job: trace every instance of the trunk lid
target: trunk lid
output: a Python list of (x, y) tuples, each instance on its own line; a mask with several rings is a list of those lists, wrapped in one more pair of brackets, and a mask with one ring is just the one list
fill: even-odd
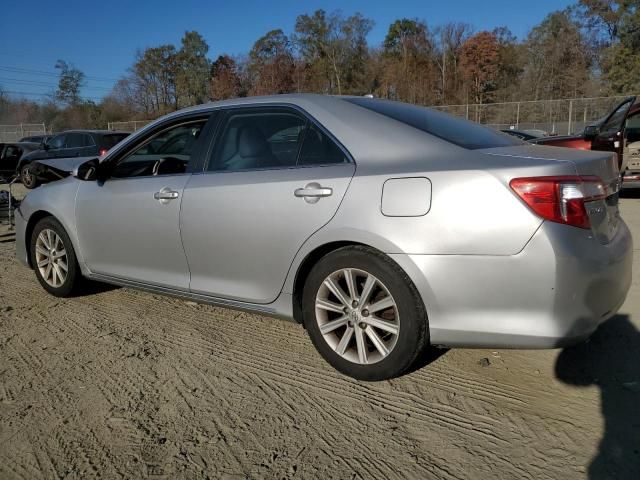
[(606, 198), (585, 203), (585, 207), (590, 220), (592, 230), (597, 239), (604, 244), (609, 243), (617, 232), (620, 215), (618, 207), (620, 183), (620, 174), (616, 154), (612, 152), (598, 151), (589, 151), (537, 145), (525, 146), (506, 147), (483, 150), (483, 153), (492, 155), (514, 157), (514, 161), (518, 158), (527, 158), (554, 161), (570, 162), (574, 165), (576, 174), (582, 176), (596, 176), (601, 179), (606, 188)]

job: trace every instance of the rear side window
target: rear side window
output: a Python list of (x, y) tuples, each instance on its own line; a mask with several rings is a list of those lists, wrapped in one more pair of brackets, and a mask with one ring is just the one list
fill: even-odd
[(250, 109), (229, 114), (222, 129), (222, 133), (216, 147), (212, 158), (208, 166), (208, 171), (233, 171), (255, 169), (263, 169), (295, 166), (301, 139), (304, 133), (306, 120), (297, 114), (283, 109)]
[(347, 98), (346, 101), (398, 121), (466, 149), (478, 149), (522, 145), (522, 141), (516, 138), (484, 126), (437, 111), (423, 107), (393, 101), (365, 98)]
[(102, 148), (110, 149), (129, 135), (123, 134), (109, 134), (102, 136), (101, 145)]
[(95, 146), (95, 143), (91, 135), (87, 134), (83, 134), (83, 144), (82, 146), (86, 147)]
[(79, 133), (71, 133), (66, 135), (65, 148), (78, 148), (84, 146), (84, 135)]
[(317, 165), (343, 163), (347, 163), (348, 160), (343, 151), (324, 133), (318, 129), (315, 125), (311, 124), (305, 134), (303, 143), (298, 162), (299, 166), (310, 165)]

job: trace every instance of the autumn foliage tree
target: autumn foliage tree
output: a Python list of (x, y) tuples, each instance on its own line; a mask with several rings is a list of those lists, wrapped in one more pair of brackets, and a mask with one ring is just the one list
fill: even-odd
[(248, 72), (251, 77), (250, 95), (282, 94), (292, 92), (294, 84), (293, 75), (295, 67), (290, 41), (280, 28), (269, 32), (257, 40), (249, 54)]
[(492, 99), (499, 71), (499, 51), (500, 49), (496, 35), (493, 32), (483, 31), (471, 37), (462, 45), (461, 54), (460, 68), (473, 103), (482, 104)]
[(221, 55), (212, 64), (210, 78), (210, 97), (215, 100), (220, 100), (233, 98), (241, 95), (241, 82), (235, 60), (227, 55)]

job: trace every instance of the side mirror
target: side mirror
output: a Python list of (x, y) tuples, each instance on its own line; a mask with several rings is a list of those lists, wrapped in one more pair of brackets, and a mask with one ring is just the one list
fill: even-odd
[(73, 176), (81, 180), (89, 181), (98, 180), (100, 170), (104, 170), (104, 168), (101, 169), (98, 159), (92, 159), (79, 165), (74, 171)]
[(42, 142), (41, 147), (46, 151), (48, 151), (50, 148), (49, 144), (45, 142)]
[(588, 125), (590, 126), (585, 127), (584, 133), (583, 135), (585, 139), (590, 139), (588, 140), (595, 138), (600, 132), (600, 128), (596, 125)]

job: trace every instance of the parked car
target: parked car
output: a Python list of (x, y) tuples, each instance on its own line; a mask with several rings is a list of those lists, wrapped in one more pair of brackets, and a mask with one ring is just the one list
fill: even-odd
[(27, 154), (40, 148), (40, 144), (27, 142), (11, 142), (9, 143), (0, 143), (0, 181), (10, 179), (16, 175), (18, 165), (22, 157)]
[(117, 132), (105, 130), (70, 130), (56, 135), (43, 144), (41, 148), (22, 157), (18, 166), (22, 182), (27, 188), (32, 189), (42, 183), (52, 179), (40, 176), (32, 170), (31, 163), (36, 160), (55, 158), (66, 158), (104, 155), (107, 151), (129, 135), (125, 132)]
[(21, 142), (28, 142), (42, 144), (40, 143), (45, 143), (50, 139), (53, 137), (50, 135), (32, 135), (34, 136), (23, 137), (23, 138), (18, 141)]
[(640, 188), (640, 155), (639, 151), (640, 131), (640, 104), (635, 104), (636, 96), (625, 99), (610, 114), (588, 126), (580, 134), (568, 136), (560, 136), (544, 138), (531, 141), (537, 144), (567, 147), (584, 150), (594, 150), (615, 152), (620, 170), (623, 177), (622, 188)]
[[(288, 95), (228, 100), (181, 111), (162, 118), (118, 144), (102, 158), (76, 158), (73, 163), (47, 159), (38, 163), (72, 175), (28, 193), (16, 215), (16, 249), (19, 260), (34, 269), (41, 286), (55, 296), (70, 296), (83, 277), (294, 320), (302, 322), (320, 354), (339, 371), (362, 380), (388, 379), (407, 371), (426, 346), (554, 348), (583, 340), (620, 308), (631, 283), (632, 237), (617, 208), (618, 168), (612, 154), (531, 145), (478, 124), (419, 106), (370, 98), (311, 95)], [(174, 138), (182, 138), (170, 152), (158, 154), (150, 145), (166, 145)]]
[(518, 130), (514, 129), (504, 129), (500, 131), (507, 134), (508, 134), (525, 141), (533, 140), (534, 139), (538, 138), (540, 137), (529, 133), (525, 131)]

